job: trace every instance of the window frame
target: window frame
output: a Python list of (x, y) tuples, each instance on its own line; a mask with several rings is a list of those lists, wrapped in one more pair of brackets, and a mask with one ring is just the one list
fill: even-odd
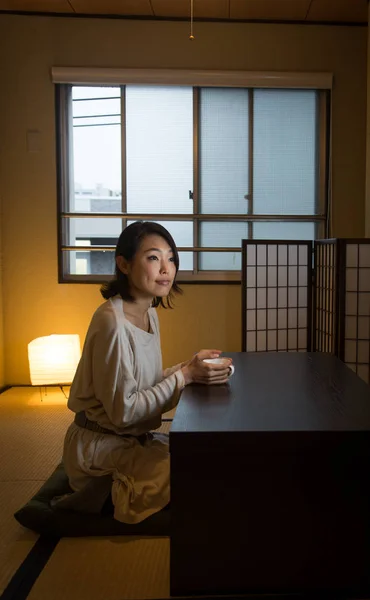
[[(193, 252), (193, 271), (179, 271), (177, 279), (179, 283), (241, 283), (241, 270), (219, 271), (199, 270), (199, 253), (207, 252), (242, 252), (242, 247), (199, 247), (199, 221), (236, 222), (247, 222), (249, 235), (255, 222), (316, 222), (317, 239), (330, 237), (330, 126), (332, 75), (327, 73), (271, 73), (171, 71), (167, 70), (71, 69), (61, 67), (52, 69), (52, 80), (57, 85), (55, 89), (57, 160), (58, 283), (101, 283), (114, 276), (106, 274), (72, 274), (68, 272), (68, 253), (77, 249), (83, 251), (112, 251), (116, 246), (72, 246), (67, 244), (67, 218), (120, 218), (122, 230), (129, 220), (193, 221), (193, 247), (178, 247), (179, 252)], [(190, 85), (193, 89), (193, 213), (180, 214), (126, 213), (126, 151), (124, 118), (121, 124), (122, 198), (122, 213), (80, 213), (67, 210), (70, 189), (71, 156), (70, 149), (73, 135), (71, 90), (74, 85), (93, 86), (113, 86), (121, 88), (121, 114), (125, 115), (125, 85), (138, 82), (159, 85)], [(199, 90), (203, 87), (232, 87), (249, 88), (249, 188), (250, 206), (253, 206), (253, 88), (286, 89), (312, 89), (317, 91), (318, 110), (317, 135), (318, 144), (317, 163), (318, 182), (317, 215), (309, 215), (199, 214)]]

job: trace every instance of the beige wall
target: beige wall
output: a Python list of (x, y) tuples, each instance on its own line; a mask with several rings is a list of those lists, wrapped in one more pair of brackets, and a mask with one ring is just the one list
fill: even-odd
[[(365, 218), (365, 233), (366, 237), (370, 237), (370, 31), (368, 27), (368, 36), (367, 59), (367, 113), (366, 156), (366, 195)], [(370, 24), (370, 2), (368, 5), (369, 19)]]
[(4, 193), (4, 186), (5, 178), (4, 174), (5, 158), (5, 149), (4, 145), (1, 141), (3, 137), (3, 130), (2, 125), (3, 121), (2, 116), (5, 109), (5, 94), (0, 92), (0, 389), (4, 387), (5, 382), (4, 363), (4, 341), (3, 318), (3, 241), (3, 236), (2, 232), (3, 226), (3, 215)]
[[(3, 258), (2, 249), (2, 220), (3, 222), (2, 213), (2, 188), (1, 183), (2, 179), (1, 166), (0, 168), (0, 390), (4, 387), (5, 382), (4, 365), (4, 342), (3, 319), (3, 296), (2, 273)], [(1, 162), (1, 150), (0, 152), (0, 164)], [(0, 103), (0, 112), (1, 110), (1, 101)]]
[[(366, 91), (367, 28), (246, 24), (198, 23), (195, 27), (196, 40), (192, 43), (188, 41), (189, 27), (187, 23), (33, 17), (0, 15), (0, 38), (2, 42), (2, 84), (1, 139), (4, 150), (2, 157), (3, 231), (3, 289), (6, 383), (28, 383), (27, 343), (35, 337), (52, 333), (78, 332), (83, 339), (92, 312), (101, 300), (97, 285), (57, 285), (55, 132), (54, 113), (54, 89), (49, 77), (52, 65), (67, 66), (230, 69), (294, 71), (329, 71), (334, 73), (333, 118), (333, 234), (339, 236), (360, 236), (364, 234)], [(240, 285), (199, 286), (184, 286), (184, 296), (178, 299), (176, 310), (160, 312), (164, 360), (166, 365), (185, 358), (201, 347), (217, 346), (224, 351), (240, 350), (241, 333)], [(40, 152), (28, 153), (26, 147), (26, 130), (40, 130), (42, 146)]]

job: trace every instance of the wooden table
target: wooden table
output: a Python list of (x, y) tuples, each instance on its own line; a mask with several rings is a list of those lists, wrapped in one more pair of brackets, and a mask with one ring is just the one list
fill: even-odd
[(370, 388), (336, 357), (320, 353), (233, 353), (236, 372), (228, 384), (221, 386), (191, 385), (184, 390), (170, 433), (171, 467), (171, 595), (302, 592), (317, 590), (336, 590), (360, 595), (370, 591)]

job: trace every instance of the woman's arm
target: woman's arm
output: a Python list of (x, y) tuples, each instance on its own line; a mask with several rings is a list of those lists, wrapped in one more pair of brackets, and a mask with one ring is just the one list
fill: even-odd
[(181, 369), (186, 366), (189, 362), (190, 361), (184, 361), (186, 362), (179, 363), (174, 366), (171, 367), (164, 370), (163, 373), (163, 378), (169, 377), (171, 375), (177, 371)]
[(134, 357), (126, 332), (112, 321), (97, 330), (93, 343), (92, 358), (92, 367), (93, 385), (97, 399), (101, 402), (108, 417), (114, 426), (122, 428), (129, 427), (158, 416), (174, 407), (178, 402), (181, 391), (185, 384), (184, 375), (180, 369), (171, 374), (155, 385), (139, 390), (133, 372)]

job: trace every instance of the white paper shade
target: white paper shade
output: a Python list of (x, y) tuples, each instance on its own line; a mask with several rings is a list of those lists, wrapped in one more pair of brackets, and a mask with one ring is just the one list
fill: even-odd
[(79, 335), (75, 334), (69, 335), (57, 335), (56, 334), (34, 339), (28, 345), (28, 353), (30, 373), (30, 377), (32, 385), (70, 384), (72, 381), (81, 355)]

